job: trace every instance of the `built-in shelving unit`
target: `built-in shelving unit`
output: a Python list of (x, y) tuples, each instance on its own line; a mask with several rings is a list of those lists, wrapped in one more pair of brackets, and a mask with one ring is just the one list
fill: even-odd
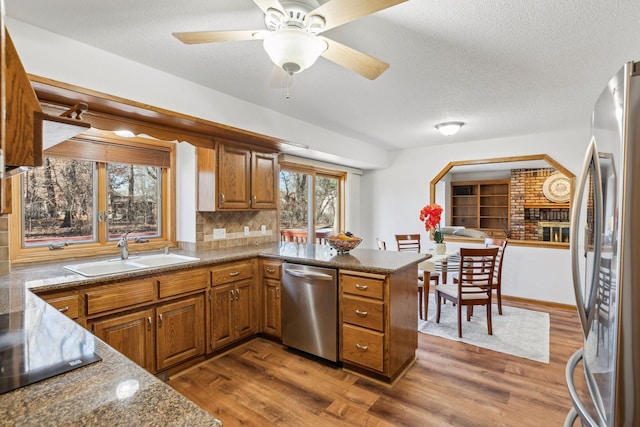
[(455, 182), (451, 183), (451, 226), (462, 226), (473, 229), (479, 229), (489, 234), (500, 233), (509, 226), (510, 184), (509, 180), (491, 180), (489, 181), (475, 181)]

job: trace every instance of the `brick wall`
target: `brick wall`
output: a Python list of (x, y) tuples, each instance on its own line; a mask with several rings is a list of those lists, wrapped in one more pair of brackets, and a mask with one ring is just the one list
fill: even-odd
[(526, 205), (548, 205), (552, 203), (544, 196), (543, 185), (548, 176), (557, 171), (552, 168), (544, 169), (512, 169), (511, 174), (511, 237), (523, 240), (538, 240), (538, 221), (548, 221), (569, 222), (569, 208), (537, 207), (531, 207), (525, 208)]

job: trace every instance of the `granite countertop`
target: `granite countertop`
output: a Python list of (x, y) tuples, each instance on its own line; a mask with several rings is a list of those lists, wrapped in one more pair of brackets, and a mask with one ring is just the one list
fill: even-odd
[[(37, 336), (37, 344), (33, 345), (28, 354), (30, 364), (46, 365), (46, 360), (57, 361), (57, 355), (70, 352), (82, 341), (100, 356), (102, 360), (0, 395), (0, 425), (40, 426), (45, 425), (88, 426), (131, 426), (135, 425), (156, 426), (222, 426), (220, 421), (155, 377), (119, 353), (33, 294), (25, 292), (24, 303), (32, 317), (26, 326), (28, 330), (26, 341)], [(71, 340), (73, 348), (68, 348)]]
[[(103, 360), (74, 370), (0, 395), (0, 425), (9, 419), (12, 425), (81, 425), (160, 425), (219, 426), (221, 422), (152, 375), (96, 338), (95, 351)], [(362, 249), (357, 249), (345, 254), (339, 254), (330, 247), (323, 245), (288, 243), (274, 243), (217, 250), (190, 251), (176, 250), (170, 252), (196, 257), (198, 261), (146, 270), (96, 277), (86, 277), (64, 269), (65, 265), (112, 258), (89, 258), (11, 267), (13, 272), (0, 277), (0, 314), (19, 311), (29, 304), (39, 304), (40, 310), (56, 310), (28, 291), (48, 292), (117, 282), (135, 277), (207, 266), (259, 256), (306, 264), (375, 273), (386, 274), (416, 265), (431, 256), (427, 254)], [(82, 327), (62, 314), (56, 312), (59, 327), (77, 332)]]
[(93, 277), (86, 277), (65, 269), (64, 265), (75, 264), (105, 259), (113, 259), (113, 256), (78, 260), (70, 260), (12, 267), (12, 273), (0, 277), (0, 313), (16, 310), (15, 303), (11, 308), (3, 307), (7, 300), (2, 297), (3, 290), (12, 289), (17, 293), (26, 288), (36, 292), (62, 290), (120, 281), (147, 275), (207, 266), (259, 256), (320, 266), (382, 274), (389, 274), (428, 259), (431, 255), (422, 253), (387, 251), (357, 248), (345, 254), (338, 254), (337, 251), (326, 245), (287, 243), (283, 242), (253, 246), (246, 246), (223, 249), (194, 251), (172, 250), (172, 253), (200, 258), (197, 261), (146, 270), (131, 271), (117, 274)]

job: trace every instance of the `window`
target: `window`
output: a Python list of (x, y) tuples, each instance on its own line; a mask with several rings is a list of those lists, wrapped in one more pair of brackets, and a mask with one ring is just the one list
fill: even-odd
[(141, 250), (161, 247), (174, 242), (175, 226), (171, 220), (171, 212), (175, 212), (174, 187), (170, 166), (174, 161), (174, 143), (137, 138), (123, 140), (94, 131), (86, 135), (66, 141), (46, 151), (42, 166), (30, 169), (17, 180), (19, 194), (14, 193), (20, 215), (19, 225), (12, 222), (12, 260), (20, 262), (38, 259), (59, 258), (114, 252), (115, 242), (127, 232), (132, 243), (147, 243)]
[(344, 215), (342, 202), (345, 174), (340, 172), (328, 171), (281, 163), (280, 182), (280, 206), (280, 225), (281, 237), (284, 241), (307, 242), (309, 233), (314, 233), (314, 243), (326, 243), (325, 239), (330, 235), (338, 233), (342, 227)]

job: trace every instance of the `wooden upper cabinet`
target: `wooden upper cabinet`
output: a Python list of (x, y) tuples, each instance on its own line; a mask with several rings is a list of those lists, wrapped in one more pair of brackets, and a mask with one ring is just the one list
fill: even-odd
[(252, 155), (251, 190), (252, 194), (251, 207), (254, 209), (276, 209), (277, 205), (277, 185), (278, 181), (277, 172), (277, 156), (273, 154), (254, 152)]
[(6, 97), (5, 145), (5, 165), (9, 167), (30, 166), (42, 166), (43, 147), (55, 145), (90, 128), (90, 124), (81, 120), (67, 117), (51, 116), (42, 112), (40, 103), (32, 87), (18, 54), (8, 33), (5, 28), (5, 55), (6, 69), (3, 67)]
[(250, 150), (231, 146), (227, 146), (223, 144), (217, 144), (218, 158), (218, 203), (219, 209), (227, 209), (231, 210), (246, 209), (250, 209), (250, 194), (251, 154)]
[(273, 154), (253, 151), (247, 147), (218, 143), (215, 150), (198, 147), (197, 152), (197, 163), (198, 211), (244, 210), (259, 209), (277, 209), (277, 155)]

